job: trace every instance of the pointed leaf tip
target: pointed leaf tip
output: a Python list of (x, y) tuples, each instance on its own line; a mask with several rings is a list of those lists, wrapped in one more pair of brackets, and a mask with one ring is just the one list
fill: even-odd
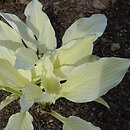
[(63, 130), (102, 130), (100, 128), (95, 126), (89, 122), (86, 121), (78, 117), (74, 116), (69, 116), (71, 117), (68, 117), (64, 123), (63, 128)]
[(107, 19), (105, 15), (101, 14), (93, 14), (91, 17), (87, 18), (81, 18), (79, 19), (70, 26), (66, 31), (64, 35), (62, 40), (63, 42), (63, 44), (65, 44), (73, 40), (82, 38), (83, 37), (89, 35), (96, 35), (96, 36), (95, 40), (102, 35), (106, 27), (107, 23)]

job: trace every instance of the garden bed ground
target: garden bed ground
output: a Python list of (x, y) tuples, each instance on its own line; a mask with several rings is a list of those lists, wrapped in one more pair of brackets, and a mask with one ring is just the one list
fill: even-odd
[[(98, 13), (102, 13), (106, 15), (108, 19), (108, 25), (106, 30), (102, 37), (98, 39), (95, 43), (94, 51), (93, 53), (104, 58), (105, 56), (109, 57), (113, 56), (120, 57), (130, 58), (130, 0), (118, 0), (113, 4), (107, 0), (101, 0), (105, 6), (101, 10), (96, 8), (102, 8), (101, 6), (97, 6), (95, 9), (92, 5), (92, 0), (41, 0), (44, 6), (43, 10), (47, 13), (56, 31), (56, 35), (58, 40), (59, 47), (61, 44), (61, 37), (63, 36), (64, 32), (74, 21), (80, 17), (90, 16), (91, 14)], [(98, 126), (103, 130), (130, 130), (130, 72), (128, 72), (122, 82), (118, 86), (111, 90), (103, 97), (108, 103), (110, 107), (110, 110), (103, 106), (99, 104), (94, 102), (81, 104), (78, 104), (70, 102), (65, 99), (59, 99), (56, 103), (53, 109), (65, 116), (75, 115), (80, 117), (86, 120), (91, 122), (97, 126)], [(35, 130), (62, 130), (62, 124), (57, 120), (51, 116), (46, 115), (42, 112), (38, 111), (36, 104), (30, 111), (34, 118), (34, 122)], [(23, 11), (25, 7), (25, 4), (21, 4), (19, 0), (0, 0), (0, 10), (5, 12), (17, 14), (22, 19), (24, 19)], [(0, 112), (0, 130), (3, 130), (7, 123), (8, 119), (10, 115), (19, 111), (19, 106), (17, 102), (14, 102), (8, 106)], [(8, 94), (0, 90), (0, 101), (4, 99)]]

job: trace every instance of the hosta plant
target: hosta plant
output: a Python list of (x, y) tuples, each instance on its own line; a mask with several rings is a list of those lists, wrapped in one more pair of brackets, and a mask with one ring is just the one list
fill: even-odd
[(56, 100), (63, 97), (73, 102), (78, 103), (83, 103), (92, 101), (96, 101), (101, 103), (107, 105), (105, 101), (100, 97), (106, 93), (112, 88), (119, 84), (123, 78), (127, 70), (130, 65), (130, 60), (128, 59), (112, 57), (108, 58), (101, 58), (92, 54), (93, 48), (93, 43), (96, 39), (102, 35), (104, 31), (107, 24), (107, 18), (102, 14), (95, 14), (88, 18), (80, 18), (69, 27), (66, 31), (62, 39), (62, 46), (57, 49), (57, 43), (54, 30), (48, 17), (42, 10), (42, 4), (37, 0), (32, 0), (27, 6), (24, 13), (26, 17), (26, 23), (22, 22), (16, 15), (12, 14), (4, 13), (0, 13), (1, 17), (9, 24), (0, 21), (0, 89), (12, 93), (6, 99), (1, 102), (0, 106), (0, 110), (1, 110), (10, 103), (15, 100), (19, 99), (20, 107), (20, 112), (12, 115), (9, 119), (8, 123), (4, 130), (34, 130), (33, 123), (32, 125), (33, 118), (29, 111), (30, 107), (35, 103), (38, 103), (41, 109), (42, 109), (47, 113), (52, 115), (58, 119), (63, 123), (63, 130), (100, 130), (100, 128), (76, 116), (64, 117), (59, 114), (55, 111), (51, 109), (51, 104), (55, 104)]

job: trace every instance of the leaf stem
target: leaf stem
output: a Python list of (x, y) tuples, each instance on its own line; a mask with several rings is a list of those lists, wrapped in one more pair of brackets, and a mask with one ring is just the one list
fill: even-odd
[(52, 112), (46, 112), (50, 114), (59, 120), (63, 123), (65, 122), (66, 118), (67, 117), (64, 117), (56, 112), (52, 110), (50, 111)]

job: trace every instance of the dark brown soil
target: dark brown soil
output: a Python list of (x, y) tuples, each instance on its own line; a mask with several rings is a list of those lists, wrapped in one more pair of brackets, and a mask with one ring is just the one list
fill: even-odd
[[(104, 57), (108, 57), (112, 56), (130, 58), (130, 0), (118, 0), (113, 4), (107, 0), (107, 4), (105, 9), (101, 10), (99, 9), (95, 9), (92, 5), (92, 0), (41, 0), (44, 6), (43, 10), (47, 13), (56, 31), (58, 42), (58, 46), (62, 45), (61, 44), (61, 39), (65, 31), (74, 21), (80, 17), (90, 16), (91, 14), (98, 13), (102, 13), (106, 15), (108, 19), (108, 25), (106, 30), (102, 37), (98, 39), (95, 43), (94, 51), (93, 53), (99, 56)], [(128, 71), (122, 82), (116, 87), (108, 92), (103, 98), (107, 101), (110, 107), (110, 110), (103, 106), (99, 104), (94, 102), (81, 104), (78, 104), (70, 102), (65, 99), (61, 99), (57, 101), (53, 109), (65, 116), (75, 115), (80, 117), (86, 120), (91, 122), (97, 126), (98, 126), (103, 130), (130, 130), (130, 72)], [(37, 109), (37, 105), (35, 105), (30, 111), (34, 118), (34, 122), (35, 130), (62, 130), (62, 124), (56, 119), (49, 115), (47, 115)], [(0, 5), (1, 11), (7, 12), (9, 13), (13, 13), (17, 15), (24, 20), (23, 12), (26, 4), (21, 4), (19, 0), (1, 0)], [(5, 127), (7, 122), (10, 115), (19, 111), (19, 106), (17, 102), (14, 102), (0, 112), (0, 130), (1, 130)], [(4, 99), (7, 94), (0, 90), (0, 100)], [(100, 0), (105, 4), (106, 0)]]

